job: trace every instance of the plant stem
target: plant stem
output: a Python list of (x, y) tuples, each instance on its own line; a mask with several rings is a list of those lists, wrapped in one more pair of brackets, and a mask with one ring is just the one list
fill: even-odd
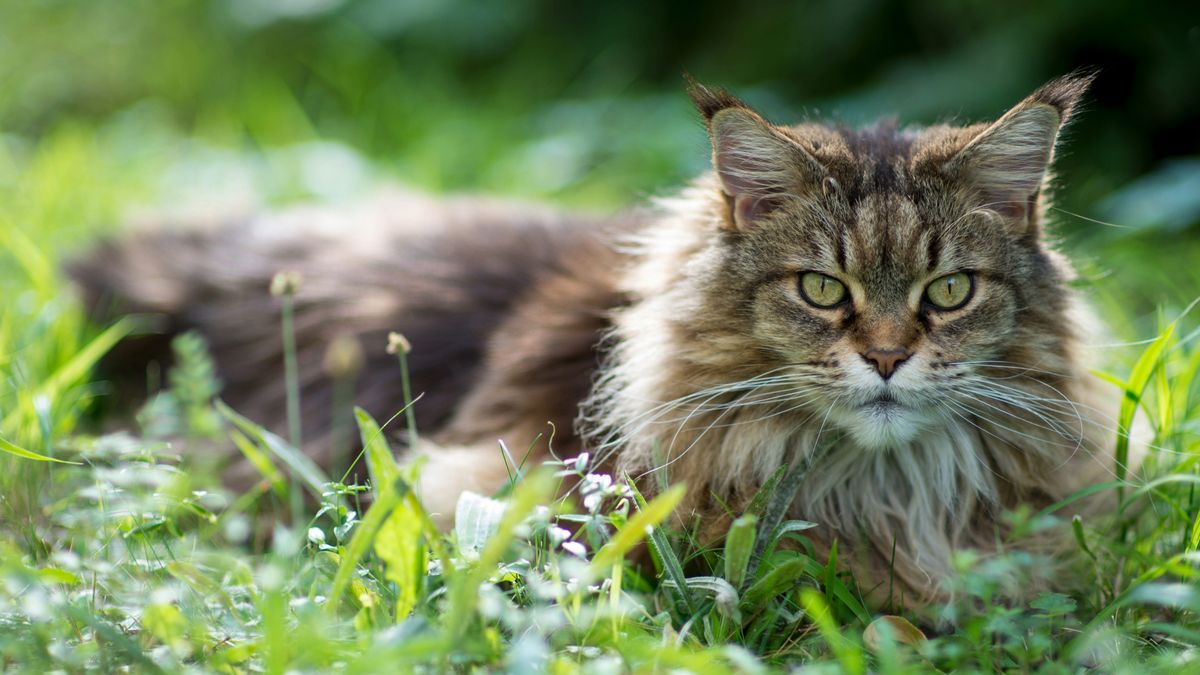
[(300, 406), (300, 396), (294, 325), (294, 298), (290, 295), (285, 295), (282, 299), (282, 335), (284, 351), (286, 392), (287, 396), (287, 420), (289, 435), (289, 441), (293, 447), (299, 449), (301, 445)]
[(406, 350), (399, 350), (398, 357), (401, 369), (403, 402), (405, 406), (405, 413), (408, 435), (408, 444), (410, 448), (416, 445), (418, 436), (409, 370)]
[[(289, 293), (282, 296), (282, 337), (284, 350), (286, 394), (287, 398), (287, 420), (290, 444), (299, 452), (302, 440), (301, 431), (299, 382), (294, 323), (294, 296)], [(300, 528), (302, 524), (303, 509), (299, 477), (295, 472), (289, 469), (292, 478), (289, 488), (289, 500), (292, 513), (293, 527)]]

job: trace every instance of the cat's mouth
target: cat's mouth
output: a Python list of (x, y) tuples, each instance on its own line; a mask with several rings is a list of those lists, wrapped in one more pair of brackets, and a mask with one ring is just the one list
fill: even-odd
[(893, 392), (882, 391), (869, 398), (861, 399), (852, 407), (847, 407), (835, 414), (834, 420), (864, 448), (896, 448), (908, 444), (926, 425), (926, 418), (912, 401), (903, 400)]
[(862, 407), (868, 410), (882, 412), (903, 407), (899, 401), (889, 393), (885, 392), (872, 399), (865, 402)]

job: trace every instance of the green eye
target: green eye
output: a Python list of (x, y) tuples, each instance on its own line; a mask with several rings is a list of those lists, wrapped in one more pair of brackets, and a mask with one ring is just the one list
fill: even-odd
[(847, 295), (846, 288), (840, 281), (826, 275), (815, 272), (805, 272), (800, 279), (800, 286), (801, 294), (807, 302), (818, 308), (829, 308), (842, 302)]
[(965, 305), (972, 295), (973, 281), (971, 274), (960, 272), (941, 277), (933, 281), (926, 289), (926, 298), (929, 303), (938, 309), (947, 310), (957, 309)]

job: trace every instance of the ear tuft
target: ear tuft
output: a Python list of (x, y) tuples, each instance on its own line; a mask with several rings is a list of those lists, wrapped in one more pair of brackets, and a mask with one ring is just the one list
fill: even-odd
[(720, 88), (706, 86), (696, 81), (688, 72), (683, 75), (688, 84), (687, 92), (693, 103), (704, 118), (706, 123), (710, 122), (715, 115), (722, 110), (729, 108), (740, 108), (749, 110), (749, 106), (739, 99)]
[(1056, 109), (1062, 121), (1066, 122), (1080, 102), (1092, 83), (1098, 75), (1098, 71), (1092, 70), (1082, 70), (1060, 77), (1045, 84), (1028, 97), (1027, 101), (1044, 103)]

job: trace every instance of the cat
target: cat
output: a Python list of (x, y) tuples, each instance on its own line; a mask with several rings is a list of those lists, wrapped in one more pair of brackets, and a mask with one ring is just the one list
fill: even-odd
[[(886, 122), (858, 130), (814, 122), (777, 126), (725, 91), (690, 82), (689, 92), (710, 134), (713, 168), (674, 196), (611, 218), (562, 213), (534, 205), (392, 192), (354, 210), (305, 208), (202, 227), (158, 227), (107, 244), (69, 267), (91, 307), (164, 316), (163, 332), (112, 356), (138, 365), (161, 354), (165, 335), (195, 329), (207, 336), (232, 406), (279, 431), (286, 427), (278, 300), (266, 294), (272, 275), (287, 268), (303, 275), (295, 309), (306, 451), (328, 466), (338, 455), (327, 433), (334, 410), (331, 377), (321, 369), (328, 345), (351, 336), (364, 352), (355, 399), (377, 417), (402, 408), (400, 369), (384, 348), (388, 331), (402, 331), (408, 342), (420, 437), (408, 454), (427, 457), (418, 489), (428, 508), (448, 525), (460, 492), (495, 493), (508, 479), (512, 463), (589, 453), (595, 468), (629, 475), (650, 492), (668, 481), (689, 486), (678, 517), (697, 520), (702, 538), (714, 542), (780, 466), (800, 466), (789, 516), (814, 522), (811, 538), (821, 556), (833, 545), (874, 605), (920, 606), (948, 598), (956, 552), (972, 550), (988, 556), (1009, 545), (1053, 552), (1068, 542), (1063, 532), (1002, 546), (1012, 526), (1003, 514), (1024, 505), (1038, 510), (1118, 474), (1114, 458), (1116, 392), (1091, 375), (1086, 343), (1095, 343), (1103, 328), (1071, 283), (1075, 272), (1046, 236), (1047, 190), (1056, 143), (1091, 80), (1089, 75), (1066, 75), (1039, 88), (991, 124), (902, 128)], [(1100, 515), (1111, 503), (1102, 496), (1073, 503), (1074, 512)], [(1137, 469), (1137, 451), (1123, 471)]]

